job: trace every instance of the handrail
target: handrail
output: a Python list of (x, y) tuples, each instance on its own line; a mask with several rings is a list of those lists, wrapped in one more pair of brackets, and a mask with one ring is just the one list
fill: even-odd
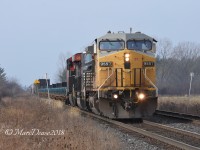
[[(105, 83), (113, 74), (114, 72), (112, 68), (112, 72), (111, 75), (107, 77), (107, 78), (103, 83), (98, 89), (98, 100), (99, 98), (99, 93), (100, 89)], [(110, 69), (110, 68), (109, 67), (109, 69)]]
[(143, 71), (145, 78), (146, 79), (147, 79), (152, 86), (156, 89), (156, 97), (158, 97), (158, 89), (156, 85), (150, 80), (146, 74), (146, 68), (144, 69), (145, 71)]

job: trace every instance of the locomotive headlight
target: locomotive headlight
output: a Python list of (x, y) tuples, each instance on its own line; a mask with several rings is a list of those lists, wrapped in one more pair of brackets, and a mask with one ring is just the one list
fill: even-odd
[(128, 56), (126, 59), (125, 57), (125, 61), (129, 61), (130, 60)]
[(125, 53), (124, 56), (124, 68), (126, 69), (130, 69), (130, 64), (131, 66), (130, 61), (130, 54), (129, 53)]
[(126, 53), (125, 56), (125, 58), (129, 58), (130, 56), (130, 54)]
[(140, 100), (144, 100), (145, 96), (143, 93), (140, 93), (138, 96), (139, 101)]
[(115, 93), (113, 96), (114, 99), (117, 99), (118, 97), (117, 93), (116, 95)]
[(126, 53), (125, 56), (125, 60), (127, 63), (130, 59), (130, 54)]

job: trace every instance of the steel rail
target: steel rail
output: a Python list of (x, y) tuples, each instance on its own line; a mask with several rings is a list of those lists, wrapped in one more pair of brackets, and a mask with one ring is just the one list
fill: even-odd
[(172, 127), (157, 123), (152, 122), (145, 120), (143, 120), (143, 123), (148, 125), (163, 129), (174, 132), (179, 133), (183, 135), (189, 136), (200, 140), (200, 134), (199, 134), (192, 132), (176, 128)]
[(127, 124), (113, 120), (102, 117), (88, 112), (84, 111), (81, 110), (81, 112), (88, 115), (89, 116), (93, 116), (91, 117), (97, 118), (111, 124), (116, 125), (130, 131), (138, 133), (148, 137), (156, 140), (169, 145), (182, 149), (189, 150), (200, 150), (200, 148), (190, 145), (186, 144), (182, 142), (171, 139), (167, 137), (162, 136), (158, 134), (147, 131)]
[[(199, 125), (200, 125), (200, 117), (198, 116), (194, 116), (186, 114), (184, 114), (176, 112), (172, 112), (160, 110), (156, 110), (155, 114), (164, 116), (176, 118), (181, 119), (187, 120), (192, 122), (190, 123), (193, 123)], [(196, 118), (198, 119), (195, 119)]]

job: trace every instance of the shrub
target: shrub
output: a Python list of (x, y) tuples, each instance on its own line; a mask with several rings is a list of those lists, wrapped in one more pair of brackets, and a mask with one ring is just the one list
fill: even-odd
[(189, 97), (185, 96), (186, 97), (179, 97), (171, 96), (166, 96), (164, 97), (159, 97), (158, 104), (158, 108), (159, 110), (163, 110), (175, 112), (184, 113), (194, 115), (200, 116), (200, 100), (199, 102), (200, 97), (198, 96)]

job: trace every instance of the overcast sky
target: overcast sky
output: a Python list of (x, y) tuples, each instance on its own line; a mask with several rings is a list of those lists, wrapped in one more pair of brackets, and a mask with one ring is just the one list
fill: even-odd
[(199, 43), (200, 39), (200, 0), (126, 0), (121, 1), (113, 0), (102, 0), (98, 1), (92, 0), (15, 0), (0, 0), (0, 67), (4, 68), (8, 77), (12, 77), (17, 78), (22, 85), (29, 86), (36, 79), (44, 77), (44, 73), (48, 73), (52, 81), (55, 82), (56, 75), (59, 65), (59, 56), (63, 54), (67, 55), (69, 52), (73, 54), (77, 52), (83, 51), (84, 47), (92, 43), (94, 39), (105, 34), (109, 29), (113, 32), (124, 31), (129, 32), (129, 28), (132, 27), (134, 31), (140, 31), (156, 38), (168, 38), (175, 44), (179, 42), (188, 41)]

